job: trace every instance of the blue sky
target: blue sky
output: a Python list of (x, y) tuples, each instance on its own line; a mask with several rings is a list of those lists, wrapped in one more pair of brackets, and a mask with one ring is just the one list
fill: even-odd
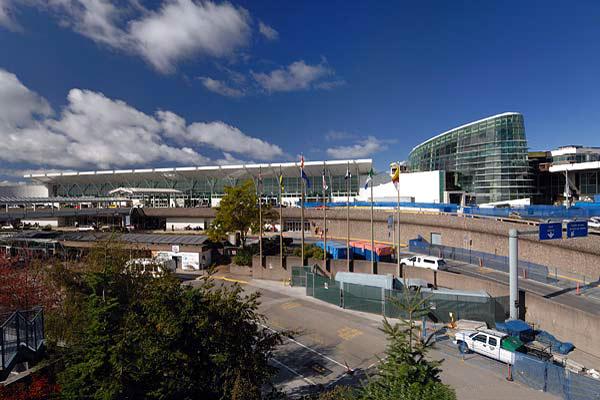
[(390, 161), (406, 158), (411, 148), (430, 137), (458, 125), (506, 111), (523, 112), (530, 149), (537, 150), (572, 144), (599, 146), (600, 3), (593, 1), (438, 2), (266, 1), (217, 2), (186, 0), (26, 0), (0, 0), (0, 179), (15, 180), (25, 171), (70, 169), (81, 170), (290, 160), (302, 153), (309, 159), (373, 157), (377, 169), (385, 169)]

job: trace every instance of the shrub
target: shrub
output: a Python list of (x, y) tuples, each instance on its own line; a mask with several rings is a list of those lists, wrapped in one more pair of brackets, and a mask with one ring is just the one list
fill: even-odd
[(253, 249), (251, 248), (242, 248), (237, 250), (236, 254), (233, 258), (234, 265), (235, 264), (241, 266), (252, 266), (252, 258), (255, 253)]

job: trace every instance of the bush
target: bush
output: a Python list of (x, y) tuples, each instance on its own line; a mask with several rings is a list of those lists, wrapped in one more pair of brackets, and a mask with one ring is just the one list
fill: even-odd
[[(306, 245), (305, 243), (304, 248), (304, 262), (305, 262), (310, 258), (323, 259), (323, 249), (320, 248), (315, 245)], [(298, 248), (294, 249), (294, 255), (298, 257), (301, 257), (301, 248)]]
[(236, 254), (233, 258), (234, 265), (235, 264), (241, 266), (252, 266), (252, 258), (255, 253), (254, 249), (250, 247), (251, 248), (242, 248), (237, 250)]

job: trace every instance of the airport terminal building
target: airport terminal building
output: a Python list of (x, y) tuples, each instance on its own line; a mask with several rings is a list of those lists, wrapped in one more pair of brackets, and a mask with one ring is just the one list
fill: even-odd
[(409, 172), (444, 170), (448, 174), (452, 174), (454, 186), (459, 190), (465, 192), (466, 196), (477, 203), (485, 203), (519, 199), (531, 197), (534, 191), (533, 182), (528, 161), (528, 148), (525, 133), (523, 114), (507, 112), (466, 124), (440, 134), (413, 148), (409, 155)]
[[(301, 199), (302, 179), (300, 175), (300, 162), (254, 164), (141, 169), (48, 173), (24, 175), (35, 183), (47, 187), (49, 197), (78, 198), (124, 198), (136, 204), (142, 204), (149, 207), (182, 207), (217, 206), (224, 193), (224, 187), (239, 185), (247, 181), (253, 182), (259, 191), (259, 179), (263, 202), (278, 203), (281, 177), (282, 189), (282, 204), (293, 205)], [(327, 193), (327, 201), (346, 201), (348, 194), (351, 198), (358, 195), (360, 182), (364, 181), (372, 166), (372, 159), (356, 159), (354, 160), (312, 161), (305, 162), (304, 169), (310, 184), (306, 189), (306, 201), (323, 201), (322, 182), (324, 172), (328, 188)], [(344, 179), (349, 169), (351, 176), (349, 180)]]

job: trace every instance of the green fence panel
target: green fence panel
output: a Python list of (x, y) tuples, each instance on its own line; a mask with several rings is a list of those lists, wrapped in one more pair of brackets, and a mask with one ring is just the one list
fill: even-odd
[(314, 281), (315, 275), (312, 273), (306, 273), (306, 295), (309, 296), (314, 297)]
[(306, 287), (306, 274), (311, 272), (311, 266), (292, 266), (291, 282), (291, 286)]
[(343, 283), (343, 304), (344, 308), (354, 310), (378, 314), (382, 314), (383, 310), (382, 288), (361, 285), (348, 283)]
[(334, 280), (329, 279), (325, 277), (314, 275), (314, 297), (323, 301), (339, 306), (341, 306), (341, 296), (340, 283)]
[(509, 306), (510, 300), (509, 296), (504, 296), (500, 297), (494, 297), (494, 313), (495, 321), (500, 321), (502, 322), (509, 318)]
[[(408, 314), (406, 311), (406, 306), (409, 301), (414, 302), (414, 298), (417, 293), (411, 290), (406, 291), (400, 290), (385, 290), (385, 316), (389, 318), (408, 318)], [(424, 295), (420, 294), (419, 296), (420, 298)]]

